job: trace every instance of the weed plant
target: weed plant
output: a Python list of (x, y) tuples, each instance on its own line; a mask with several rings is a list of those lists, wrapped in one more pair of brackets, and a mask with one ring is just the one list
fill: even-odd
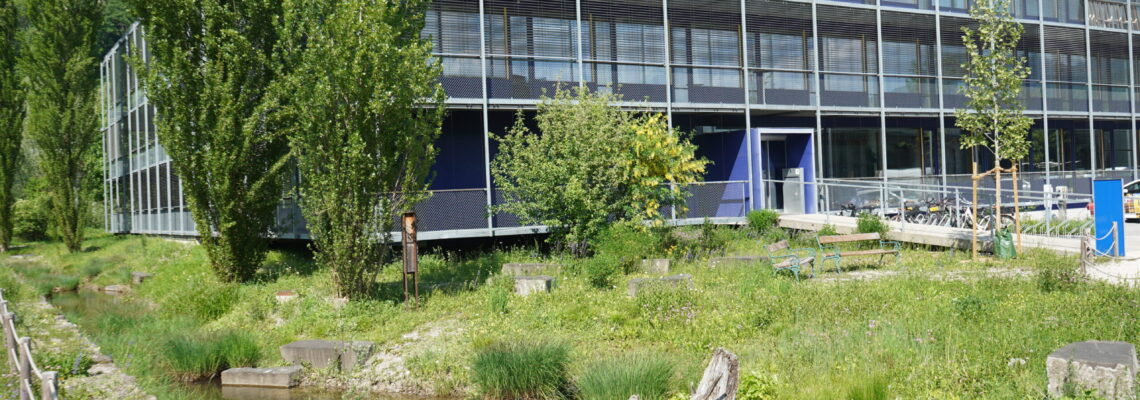
[(641, 400), (664, 400), (669, 396), (670, 382), (673, 372), (673, 368), (670, 362), (657, 356), (641, 355), (639, 356), (628, 356), (612, 359), (597, 363), (589, 368), (585, 373), (576, 380), (579, 398), (583, 400), (627, 400), (633, 395), (638, 395)]
[(475, 357), (471, 369), (474, 382), (486, 398), (505, 399), (551, 399), (564, 398), (567, 392), (569, 381), (568, 375), (569, 349), (567, 345), (555, 343), (513, 342), (497, 342), (480, 351)]

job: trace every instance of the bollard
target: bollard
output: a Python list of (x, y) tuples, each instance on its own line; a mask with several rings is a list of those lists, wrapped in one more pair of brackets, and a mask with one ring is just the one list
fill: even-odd
[(53, 371), (42, 372), (41, 391), (41, 400), (58, 400), (57, 373)]
[(1119, 256), (1120, 251), (1120, 247), (1118, 239), (1118, 229), (1117, 222), (1114, 221), (1112, 224), (1112, 230), (1113, 256)]
[(18, 339), (18, 343), (16, 351), (19, 361), (19, 372), (20, 400), (31, 400), (29, 395), (31, 390), (30, 379), (31, 375), (30, 356), (30, 339), (25, 337)]

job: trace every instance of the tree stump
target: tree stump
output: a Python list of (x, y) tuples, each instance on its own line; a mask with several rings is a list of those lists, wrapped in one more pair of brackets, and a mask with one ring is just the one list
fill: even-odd
[(710, 361), (697, 388), (690, 400), (734, 400), (739, 385), (739, 365), (737, 357), (732, 353), (722, 348), (716, 348)]

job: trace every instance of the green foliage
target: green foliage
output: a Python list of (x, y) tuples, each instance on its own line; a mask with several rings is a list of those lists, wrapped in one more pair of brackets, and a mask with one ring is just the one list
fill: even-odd
[(579, 257), (587, 254), (587, 245), (609, 224), (615, 221), (661, 220), (661, 207), (672, 205), (684, 212), (685, 185), (699, 181), (707, 161), (694, 157), (695, 147), (667, 126), (661, 115), (623, 111), (611, 104), (621, 99), (617, 96), (579, 88), (574, 90), (558, 90), (553, 98), (543, 98), (535, 117), (537, 131), (532, 131), (522, 113), (518, 114), (515, 124), (506, 135), (496, 137), (501, 149), (492, 163), (492, 172), (507, 201), (493, 210), (518, 215), (524, 223), (546, 225), (552, 229), (551, 240), (569, 248)]
[(25, 198), (16, 201), (13, 208), (14, 223), (13, 232), (15, 236), (25, 240), (34, 241), (46, 240), (49, 235), (50, 222), (49, 217), (50, 213), (49, 209), (49, 205), (43, 196), (33, 196), (30, 198)]
[(839, 235), (834, 225), (826, 224), (818, 232), (818, 236), (828, 236)]
[(640, 399), (651, 400), (664, 400), (668, 398), (669, 383), (673, 370), (670, 362), (657, 356), (643, 355), (639, 356), (627, 356), (600, 362), (587, 369), (585, 373), (576, 380), (579, 398), (583, 400), (626, 400), (636, 394)]
[(772, 228), (777, 226), (779, 215), (775, 210), (768, 209), (750, 211), (747, 215), (749, 225), (755, 232), (763, 234)]
[(631, 273), (637, 271), (640, 267), (641, 260), (657, 254), (661, 248), (660, 236), (647, 229), (642, 225), (629, 222), (620, 222), (612, 225), (604, 229), (599, 235), (596, 241), (594, 257), (584, 260), (586, 276), (595, 287), (609, 287), (618, 275)]
[(740, 400), (771, 400), (776, 398), (776, 390), (777, 381), (774, 375), (753, 370), (742, 373), (740, 379), (736, 398)]
[(10, 0), (0, 0), (0, 252), (6, 251), (15, 235), (13, 227), (14, 223), (13, 206), (15, 202), (14, 189), (20, 168), (22, 158), (22, 151), (24, 108), (24, 97), (16, 69), (18, 53), (17, 35), (19, 30), (16, 5)]
[(979, 319), (985, 315), (988, 309), (989, 301), (986, 299), (972, 294), (968, 294), (964, 296), (952, 299), (952, 303), (955, 315), (965, 320), (975, 320)]
[(35, 353), (35, 361), (38, 367), (46, 371), (53, 371), (57, 372), (60, 379), (66, 379), (77, 376), (82, 376), (87, 375), (87, 371), (94, 363), (90, 356), (82, 351), (41, 351)]
[(512, 399), (549, 399), (564, 398), (569, 382), (567, 367), (569, 362), (569, 347), (563, 344), (524, 342), (496, 342), (476, 353), (471, 369), (473, 381), (487, 398)]
[(881, 219), (877, 214), (869, 213), (861, 213), (857, 218), (857, 225), (856, 230), (860, 233), (879, 233), (881, 236), (889, 231), (889, 227), (886, 222)]
[(295, 71), (287, 77), (276, 97), (286, 105), (283, 118), (288, 121), (290, 142), (300, 174), (301, 207), (313, 237), (318, 264), (331, 269), (339, 295), (359, 298), (371, 293), (376, 274), (389, 252), (387, 240), (396, 217), (425, 196), (427, 177), (436, 153), (433, 143), (439, 135), (444, 111), (444, 94), (438, 82), (440, 67), (431, 57), (431, 42), (419, 36), (429, 1), (421, 0), (390, 3), (361, 0), (343, 0), (323, 2), (323, 7), (304, 8), (287, 1), (287, 20), (316, 21), (302, 35), (306, 44)]
[(1036, 265), (1035, 280), (1039, 289), (1043, 292), (1047, 293), (1057, 291), (1072, 291), (1086, 281), (1086, 278), (1075, 264), (1062, 262), (1041, 262)]
[(867, 379), (848, 389), (846, 399), (853, 400), (886, 400), (890, 398), (888, 387), (888, 382), (878, 376), (874, 378)]
[(194, 336), (188, 335), (176, 335), (166, 340), (162, 359), (168, 375), (175, 379), (187, 382), (210, 378), (226, 368), (252, 366), (262, 357), (259, 348), (250, 335), (232, 332), (224, 332), (219, 334)]
[(97, 43), (98, 54), (103, 54), (110, 50), (114, 45), (122, 36), (136, 19), (126, 0), (105, 0), (105, 6), (99, 32)]
[(203, 321), (208, 321), (216, 319), (230, 310), (237, 300), (237, 287), (231, 284), (202, 282), (202, 284), (187, 288), (181, 293), (175, 296), (166, 297), (163, 306), (163, 310), (170, 315), (191, 316)]
[(676, 325), (686, 325), (691, 323), (697, 318), (698, 312), (697, 302), (698, 296), (696, 291), (686, 286), (674, 286), (661, 282), (642, 286), (638, 291), (636, 301), (640, 314), (653, 326), (658, 327)]
[(97, 126), (96, 99), (98, 80), (97, 50), (95, 43), (103, 9), (103, 2), (86, 0), (24, 0), (23, 10), (29, 27), (23, 32), (18, 67), (25, 86), (27, 114), (25, 121), (26, 133), (35, 150), (37, 164), (42, 175), (51, 201), (51, 211), (60, 235), (70, 252), (81, 251), (93, 191), (91, 181), (97, 177), (91, 172), (98, 171), (96, 145), (100, 141)]
[(282, 171), (287, 163), (288, 148), (272, 97), (267, 95), (277, 78), (292, 65), (283, 54), (292, 50), (279, 40), (279, 23), (283, 15), (283, 3), (275, 0), (229, 1), (129, 0), (146, 29), (149, 59), (131, 58), (132, 65), (139, 72), (149, 100), (162, 114), (156, 121), (157, 137), (170, 156), (212, 267), (219, 278), (225, 281), (245, 281), (251, 279), (264, 260), (267, 249), (266, 234), (274, 222), (275, 210), (282, 196)]

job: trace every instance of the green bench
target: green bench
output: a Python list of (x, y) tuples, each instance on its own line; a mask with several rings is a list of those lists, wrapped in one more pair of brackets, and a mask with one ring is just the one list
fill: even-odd
[[(841, 271), (841, 261), (844, 257), (867, 256), (879, 255), (879, 264), (882, 264), (883, 258), (887, 255), (894, 255), (896, 263), (899, 259), (901, 247), (899, 242), (883, 240), (879, 233), (864, 233), (860, 234), (818, 236), (817, 240), (819, 247), (821, 263), (826, 263), (829, 259), (834, 263), (837, 271)], [(841, 251), (839, 244), (846, 243), (865, 242), (873, 241), (878, 242), (878, 249)]]
[(814, 276), (814, 269), (813, 262), (815, 258), (815, 250), (810, 248), (792, 249), (786, 240), (783, 240), (766, 246), (768, 258), (772, 265), (774, 274), (782, 270), (786, 270), (793, 273), (797, 281), (799, 280), (800, 270), (805, 265), (811, 265), (812, 276)]

